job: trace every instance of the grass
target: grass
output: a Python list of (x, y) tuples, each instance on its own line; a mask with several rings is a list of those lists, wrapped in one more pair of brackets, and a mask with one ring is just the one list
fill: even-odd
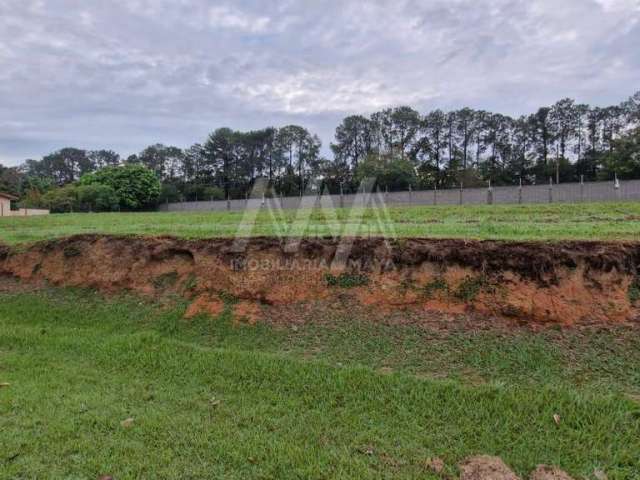
[[(632, 330), (515, 332), (454, 330), (447, 332), (430, 331), (413, 326), (391, 326), (350, 318), (333, 318), (322, 324), (283, 327), (235, 325), (226, 311), (220, 318), (197, 317), (191, 321), (182, 320), (183, 304), (152, 305), (127, 296), (106, 299), (91, 291), (55, 290), (0, 294), (0, 381), (11, 385), (0, 389), (0, 478), (94, 478), (103, 473), (119, 478), (276, 478), (437, 478), (424, 469), (424, 460), (435, 455), (445, 460), (449, 475), (457, 475), (455, 464), (470, 454), (498, 454), (523, 477), (539, 463), (556, 464), (578, 478), (591, 478), (595, 468), (603, 469), (611, 480), (633, 478), (640, 469), (640, 404), (630, 398), (640, 390), (640, 338)], [(131, 428), (120, 425), (125, 418), (134, 418)], [(553, 414), (561, 415), (560, 425), (554, 423)]]
[(640, 238), (640, 202), (598, 203), (578, 204), (406, 207), (388, 208), (388, 218), (371, 209), (334, 209), (306, 211), (287, 210), (273, 215), (267, 211), (259, 212), (255, 218), (248, 221), (249, 228), (239, 228), (243, 218), (243, 212), (209, 212), (69, 214), (40, 217), (0, 217), (0, 241), (7, 243), (20, 243), (84, 233), (135, 234), (146, 235), (175, 235), (190, 238), (197, 238), (245, 235), (387, 235), (405, 237), (417, 236), (460, 238), (522, 240), (551, 240), (572, 239), (595, 240), (635, 240)]

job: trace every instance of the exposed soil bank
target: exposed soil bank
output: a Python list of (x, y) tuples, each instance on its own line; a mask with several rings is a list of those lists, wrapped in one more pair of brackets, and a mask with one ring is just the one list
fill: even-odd
[(219, 314), (223, 301), (238, 300), (238, 313), (251, 319), (259, 317), (261, 304), (286, 305), (317, 300), (341, 302), (347, 306), (350, 300), (379, 311), (405, 309), (454, 313), (475, 312), (495, 316), (514, 318), (526, 322), (552, 322), (569, 325), (581, 322), (633, 322), (640, 321), (640, 243), (564, 242), (553, 243), (414, 239), (390, 240), (378, 239), (306, 239), (252, 238), (239, 245), (231, 239), (188, 240), (166, 237), (161, 238), (84, 235), (38, 243), (27, 247), (0, 247), (0, 272), (28, 281), (47, 281), (57, 285), (94, 287), (106, 291), (129, 290), (148, 295), (178, 293), (193, 300), (189, 316), (204, 310)]

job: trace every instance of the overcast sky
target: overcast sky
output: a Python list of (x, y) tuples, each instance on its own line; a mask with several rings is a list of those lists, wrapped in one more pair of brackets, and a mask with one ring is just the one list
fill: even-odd
[(220, 2), (211, 0), (0, 0), (0, 163), (12, 165), (69, 145), (88, 149), (107, 148), (126, 155), (158, 142), (183, 147), (203, 141), (214, 128), (252, 129), (298, 123), (321, 136), (326, 154), (336, 126), (346, 114), (373, 112), (387, 106), (407, 104), (423, 112), (437, 107), (446, 109), (470, 106), (514, 115), (526, 113), (566, 96), (597, 105), (618, 104), (640, 88), (640, 0), (509, 0), (275, 1), (265, 0)]

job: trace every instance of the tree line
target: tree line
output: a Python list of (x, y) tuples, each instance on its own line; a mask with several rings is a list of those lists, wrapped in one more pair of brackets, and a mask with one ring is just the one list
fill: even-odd
[(0, 167), (0, 189), (20, 196), (28, 202), (42, 206), (42, 199), (52, 190), (76, 184), (85, 176), (94, 172), (123, 165), (139, 165), (151, 170), (162, 184), (155, 202), (245, 198), (258, 178), (267, 178), (269, 187), (267, 195), (297, 195), (306, 190), (312, 181), (333, 193), (356, 191), (362, 178), (375, 177), (379, 188), (394, 190), (464, 186), (528, 184), (559, 182), (640, 178), (640, 96), (640, 91), (620, 104), (606, 107), (593, 107), (567, 98), (517, 118), (502, 114), (468, 108), (447, 112), (436, 110), (423, 114), (408, 106), (385, 109), (367, 116), (355, 115), (345, 117), (336, 129), (334, 141), (330, 145), (333, 159), (322, 156), (319, 137), (298, 124), (245, 132), (224, 128), (215, 129), (206, 139), (185, 149), (156, 144), (126, 158), (111, 150), (88, 151), (76, 148), (64, 148), (36, 160), (27, 160), (17, 168)]

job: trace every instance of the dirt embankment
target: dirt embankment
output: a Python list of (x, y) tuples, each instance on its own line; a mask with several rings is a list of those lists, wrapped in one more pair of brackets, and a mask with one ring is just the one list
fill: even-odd
[(413, 310), (453, 313), (475, 312), (529, 322), (554, 322), (567, 325), (582, 322), (634, 322), (640, 320), (640, 243), (564, 242), (556, 243), (407, 239), (387, 241), (380, 239), (303, 239), (296, 241), (273, 238), (252, 238), (239, 247), (232, 239), (187, 240), (167, 237), (156, 238), (85, 235), (38, 243), (28, 247), (0, 247), (0, 273), (14, 276), (26, 281), (47, 281), (56, 285), (92, 287), (107, 291), (130, 290), (147, 295), (178, 293), (193, 300), (189, 315), (205, 310), (215, 313), (221, 311), (222, 302), (231, 298), (240, 302), (239, 310), (248, 317), (258, 317), (261, 305), (288, 305), (319, 300), (340, 302), (345, 305), (352, 302), (381, 311)]

